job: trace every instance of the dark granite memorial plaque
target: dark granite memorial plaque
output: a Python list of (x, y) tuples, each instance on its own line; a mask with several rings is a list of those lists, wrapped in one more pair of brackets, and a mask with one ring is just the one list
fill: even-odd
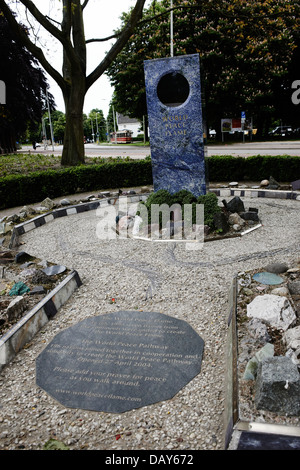
[(295, 180), (297, 181), (293, 181), (292, 184), (292, 189), (293, 191), (300, 190), (300, 180)]
[(256, 432), (242, 432), (240, 437), (238, 445), (237, 450), (300, 450), (300, 437), (298, 436), (279, 435), (273, 434), (267, 434)]
[(66, 407), (116, 413), (123, 412), (171, 398), (200, 372), (204, 345), (202, 338), (184, 321), (162, 314), (153, 312), (119, 311), (119, 312), (88, 318), (58, 334), (36, 360), (36, 384)]
[(144, 62), (145, 78), (150, 139), (152, 167), (154, 190), (165, 189), (172, 194), (183, 189), (190, 191), (196, 196), (206, 194), (206, 185), (201, 95), (199, 54), (192, 55), (180, 56), (169, 58), (149, 60)]

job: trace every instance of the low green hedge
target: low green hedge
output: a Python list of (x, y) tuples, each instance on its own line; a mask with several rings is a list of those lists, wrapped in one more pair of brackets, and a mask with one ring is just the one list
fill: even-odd
[(263, 156), (259, 155), (246, 158), (242, 157), (222, 156), (217, 155), (207, 158), (208, 177), (210, 182), (231, 181), (241, 181), (246, 180), (259, 182), (272, 176), (279, 182), (291, 182), (300, 179), (300, 158), (286, 155), (280, 156)]
[(152, 174), (151, 161), (144, 160), (138, 161), (121, 161), (109, 162), (96, 165), (88, 165), (56, 170), (39, 171), (25, 175), (12, 175), (0, 178), (0, 209), (19, 206), (34, 203), (41, 201), (47, 197), (53, 198), (76, 193), (104, 189), (146, 185), (152, 183)]
[[(149, 158), (144, 160), (109, 161), (100, 164), (81, 166), (56, 170), (37, 171), (26, 175), (13, 175), (0, 178), (0, 209), (19, 206), (40, 201), (47, 197), (53, 198), (75, 193), (79, 191), (83, 192), (101, 190), (112, 188), (122, 188), (152, 184), (152, 171), (151, 162)], [(290, 182), (300, 179), (300, 157), (284, 156), (259, 156), (247, 157), (249, 158), (226, 156), (214, 156), (206, 158), (207, 176), (209, 182), (232, 181), (241, 181), (246, 180), (259, 182), (272, 176), (279, 182)]]

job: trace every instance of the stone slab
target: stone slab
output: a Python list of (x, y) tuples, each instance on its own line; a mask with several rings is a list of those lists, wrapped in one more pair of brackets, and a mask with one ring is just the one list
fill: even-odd
[(86, 319), (58, 334), (36, 360), (36, 383), (60, 403), (67, 407), (106, 412), (119, 413), (138, 408), (171, 398), (200, 372), (204, 345), (202, 338), (184, 321), (156, 312), (120, 311)]
[(165, 189), (172, 194), (185, 189), (198, 196), (206, 193), (205, 163), (202, 115), (199, 54), (188, 55), (144, 61), (145, 79), (150, 137), (151, 155), (154, 191)]
[(273, 434), (268, 434), (256, 432), (242, 432), (238, 443), (237, 450), (300, 450), (300, 437), (296, 436), (281, 435)]
[(292, 182), (292, 187), (293, 191), (300, 190), (300, 180), (297, 180)]
[(274, 356), (276, 357), (266, 359), (259, 364), (255, 389), (255, 404), (258, 410), (266, 410), (289, 416), (300, 416), (300, 404), (299, 400), (300, 388), (300, 378), (297, 366), (288, 357), (282, 356)]
[(46, 275), (51, 276), (55, 275), (60, 274), (66, 271), (67, 268), (65, 266), (61, 265), (52, 265), (54, 266), (49, 266), (43, 269), (43, 271)]
[(260, 272), (253, 275), (253, 279), (258, 282), (265, 285), (278, 285), (283, 283), (284, 281), (284, 279), (276, 274), (275, 273), (267, 272)]

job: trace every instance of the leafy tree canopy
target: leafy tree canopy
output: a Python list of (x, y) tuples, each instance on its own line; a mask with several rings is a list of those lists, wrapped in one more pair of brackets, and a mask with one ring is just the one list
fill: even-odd
[[(44, 73), (38, 66), (38, 62), (26, 48), (22, 46), (13, 33), (1, 11), (0, 12), (0, 61), (1, 65), (0, 78), (6, 84), (6, 104), (0, 106), (0, 146), (3, 152), (14, 151), (16, 139), (19, 139), (21, 134), (26, 130), (27, 126), (33, 126), (41, 119), (44, 109), (46, 109), (46, 96), (47, 82)], [(49, 93), (49, 98), (53, 106), (53, 98)]]
[[(295, 109), (290, 110), (290, 87), (299, 53), (299, 0), (173, 0), (174, 10), (174, 55), (199, 53), (201, 61), (201, 79), (207, 119), (209, 124), (218, 128), (221, 117), (238, 117), (241, 109), (258, 121), (262, 127), (275, 113), (295, 114)], [(118, 111), (141, 119), (147, 112), (146, 108), (143, 60), (165, 57), (170, 55), (169, 0), (152, 2), (136, 32), (121, 53), (109, 68), (107, 73), (115, 90), (116, 107)], [(157, 18), (148, 23), (146, 19), (154, 15)], [(125, 13), (122, 20), (126, 21)]]

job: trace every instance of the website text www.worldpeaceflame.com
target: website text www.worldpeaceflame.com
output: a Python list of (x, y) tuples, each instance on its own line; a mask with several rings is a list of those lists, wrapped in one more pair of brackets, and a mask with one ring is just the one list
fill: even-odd
[[(146, 239), (150, 241), (184, 242), (187, 250), (198, 250), (202, 249), (204, 241), (204, 204), (184, 204), (183, 207), (179, 204), (173, 204), (171, 207), (166, 204), (151, 204), (151, 222), (150, 227), (148, 224), (149, 216), (147, 207), (141, 203), (138, 208), (138, 215), (133, 216), (133, 226), (120, 229), (118, 218), (119, 214), (128, 214), (128, 198), (124, 197), (119, 200), (118, 206), (108, 204), (97, 209), (96, 214), (98, 220), (96, 228), (96, 235), (98, 239), (103, 240), (134, 239)], [(150, 231), (147, 237), (143, 236), (143, 228), (147, 227)], [(165, 227), (164, 231), (159, 232), (157, 228), (159, 226)], [(177, 223), (178, 229), (173, 229)]]

